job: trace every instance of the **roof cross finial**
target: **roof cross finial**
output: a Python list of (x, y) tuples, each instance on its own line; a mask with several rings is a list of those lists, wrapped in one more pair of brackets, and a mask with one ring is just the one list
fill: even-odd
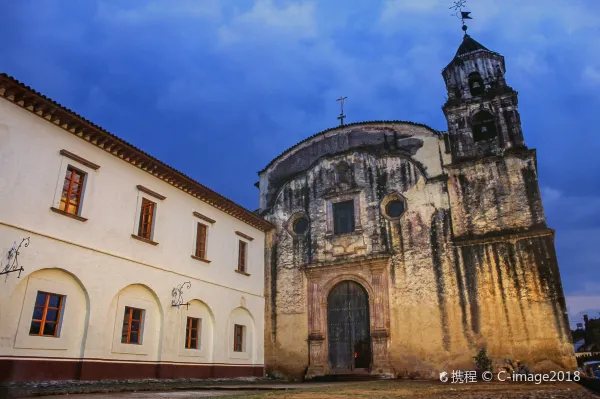
[(343, 96), (339, 98), (335, 101), (340, 101), (341, 105), (341, 112), (337, 119), (340, 120), (340, 126), (344, 126), (344, 120), (346, 117), (346, 115), (344, 115), (344, 100), (348, 98), (344, 96)]
[(466, 36), (468, 34), (466, 33), (468, 28), (464, 21), (467, 19), (472, 19), (469, 14), (472, 13), (467, 11), (463, 11), (463, 6), (464, 8), (467, 0), (455, 0), (454, 5), (450, 7), (450, 9), (455, 11), (455, 16), (462, 21), (462, 29), (465, 33)]

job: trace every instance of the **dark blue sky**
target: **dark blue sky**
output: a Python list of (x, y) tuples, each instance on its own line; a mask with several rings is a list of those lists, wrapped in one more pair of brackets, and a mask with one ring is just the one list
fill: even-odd
[[(451, 60), (461, 40), (460, 22), (450, 15), (451, 0), (373, 0), (315, 1), (252, 0), (102, 1), (5, 0), (0, 3), (2, 47), (0, 69), (253, 211), (258, 205), (257, 172), (282, 151), (306, 137), (336, 124), (340, 94), (347, 96), (347, 122), (389, 119), (411, 120), (447, 130), (441, 107), (446, 97), (440, 70)], [(600, 102), (600, 0), (472, 0), (469, 33), (488, 48), (506, 56), (507, 82), (519, 92), (519, 104), (526, 144), (537, 149), (540, 184), (549, 225), (557, 230), (556, 243), (570, 314), (600, 307), (600, 135), (597, 130)]]

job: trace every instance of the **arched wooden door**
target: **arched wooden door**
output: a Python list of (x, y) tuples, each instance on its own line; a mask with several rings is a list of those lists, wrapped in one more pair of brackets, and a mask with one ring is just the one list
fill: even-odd
[(328, 327), (328, 351), (329, 365), (332, 371), (345, 371), (369, 367), (371, 363), (371, 352), (368, 295), (365, 289), (359, 284), (353, 281), (341, 281), (329, 293), (327, 305)]

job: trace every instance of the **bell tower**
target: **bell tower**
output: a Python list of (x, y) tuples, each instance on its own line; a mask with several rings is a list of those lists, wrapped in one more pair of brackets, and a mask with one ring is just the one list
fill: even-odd
[(463, 24), (464, 37), (453, 59), (442, 71), (448, 95), (448, 99), (442, 108), (447, 120), (450, 146), (453, 160), (478, 159), (491, 155), (499, 155), (512, 148), (525, 148), (518, 109), (518, 93), (509, 86), (505, 79), (505, 64), (503, 56), (486, 48), (466, 33), (467, 27)]

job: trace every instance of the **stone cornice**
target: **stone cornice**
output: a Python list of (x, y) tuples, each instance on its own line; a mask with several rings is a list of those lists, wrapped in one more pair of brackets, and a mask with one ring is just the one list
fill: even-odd
[(231, 200), (219, 194), (175, 169), (162, 162), (91, 122), (69, 109), (59, 104), (8, 75), (0, 73), (0, 97), (30, 112), (77, 137), (144, 171), (234, 217), (249, 225), (263, 231), (268, 231), (275, 227), (272, 224)]
[(513, 156), (524, 159), (531, 156), (535, 157), (536, 153), (536, 149), (529, 149), (525, 147), (520, 148), (513, 148), (505, 150), (502, 154), (488, 156), (480, 158), (471, 158), (454, 161), (450, 164), (444, 165), (444, 169), (459, 169), (463, 167), (478, 164), (485, 164), (494, 162), (500, 159), (508, 157)]
[(533, 238), (545, 236), (554, 236), (555, 230), (548, 228), (531, 228), (531, 229), (520, 231), (494, 232), (484, 235), (469, 237), (456, 237), (453, 242), (454, 246), (460, 247), (501, 242), (513, 242), (529, 238)]
[(317, 263), (303, 265), (301, 268), (310, 277), (316, 277), (323, 273), (327, 273), (336, 270), (340, 271), (366, 267), (370, 268), (372, 270), (384, 269), (389, 264), (390, 256), (389, 254), (383, 254), (381, 255), (373, 255), (366, 257), (360, 257), (352, 259), (342, 259), (329, 262)]

